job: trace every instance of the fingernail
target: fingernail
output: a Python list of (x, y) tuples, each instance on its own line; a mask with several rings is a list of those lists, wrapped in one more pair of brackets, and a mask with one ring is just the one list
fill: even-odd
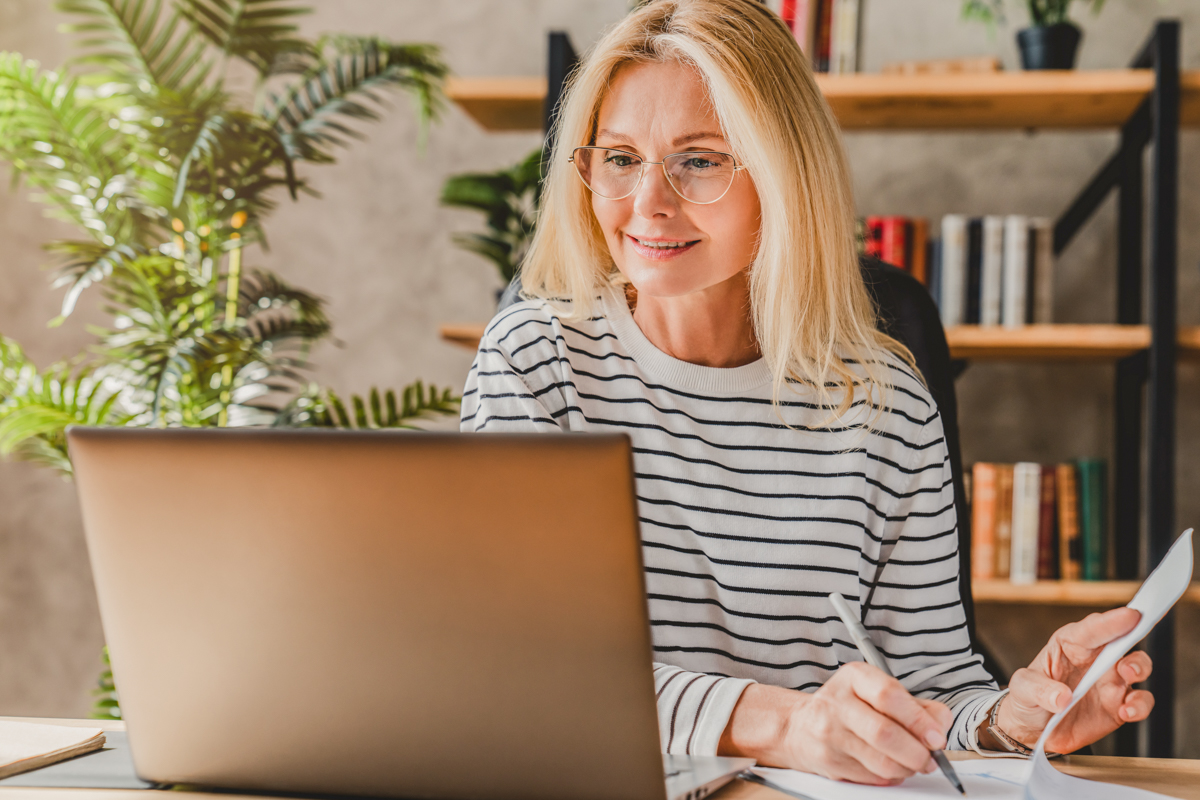
[(945, 747), (946, 741), (944, 736), (935, 730), (931, 730), (926, 733), (924, 738), (927, 745), (932, 749), (942, 749)]
[(1139, 667), (1135, 664), (1131, 664), (1130, 669), (1134, 676), (1140, 676), (1141, 672)]

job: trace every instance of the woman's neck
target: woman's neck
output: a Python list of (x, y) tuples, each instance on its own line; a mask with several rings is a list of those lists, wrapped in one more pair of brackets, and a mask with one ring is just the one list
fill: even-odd
[(748, 274), (743, 271), (724, 282), (700, 291), (677, 297), (653, 297), (639, 292), (633, 314), (635, 321), (645, 336), (661, 351), (682, 361), (709, 367), (730, 368), (745, 365), (758, 359), (760, 354), (751, 319)]

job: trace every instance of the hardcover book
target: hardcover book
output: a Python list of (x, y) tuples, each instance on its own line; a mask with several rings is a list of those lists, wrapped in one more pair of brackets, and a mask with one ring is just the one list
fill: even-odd
[(971, 546), (972, 578), (980, 581), (995, 577), (995, 523), (997, 514), (996, 465), (980, 462), (973, 465), (972, 473), (973, 499), (971, 509), (971, 529), (972, 539)]

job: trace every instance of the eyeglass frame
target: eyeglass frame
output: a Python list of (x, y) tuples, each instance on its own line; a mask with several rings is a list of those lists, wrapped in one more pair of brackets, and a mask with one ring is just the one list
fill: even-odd
[[(663, 167), (664, 177), (674, 192), (682, 199), (690, 203), (701, 205), (713, 204), (722, 199), (732, 187), (738, 172), (747, 168), (745, 165), (739, 164), (737, 158), (731, 153), (713, 150), (693, 151), (683, 151), (665, 155), (662, 161), (656, 162), (648, 161), (638, 154), (618, 148), (593, 146), (581, 146), (574, 148), (567, 161), (576, 164), (575, 172), (587, 189), (602, 198), (612, 200), (623, 200), (636, 193), (646, 173), (645, 167), (651, 165), (659, 165)], [(702, 155), (706, 153), (728, 156), (734, 163), (734, 172), (729, 184), (721, 195), (712, 201), (698, 202), (685, 197), (675, 185), (665, 168), (665, 161), (673, 156), (686, 155)], [(623, 153), (640, 160), (642, 164), (638, 179), (631, 190), (626, 195), (614, 198), (601, 195), (587, 183), (579, 171), (575, 156), (581, 150), (604, 150)]]

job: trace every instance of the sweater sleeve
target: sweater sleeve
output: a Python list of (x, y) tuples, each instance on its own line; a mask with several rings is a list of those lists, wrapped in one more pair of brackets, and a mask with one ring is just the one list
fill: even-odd
[(661, 745), (663, 753), (715, 756), (721, 736), (736, 704), (745, 688), (755, 681), (692, 672), (664, 663), (654, 663), (654, 674)]
[(899, 485), (903, 486), (887, 516), (878, 563), (863, 559), (863, 620), (895, 674), (913, 695), (941, 701), (951, 709), (954, 721), (948, 736), (948, 749), (970, 749), (969, 734), (986, 715), (999, 695), (995, 682), (982, 665), (982, 656), (973, 653), (960, 593), (958, 535), (951, 469), (940, 416), (935, 413), (923, 426)]
[(499, 341), (494, 322), (484, 334), (474, 362), (471, 366), (463, 393), (460, 417), (460, 429), (464, 432), (501, 431), (520, 432), (556, 432), (564, 429), (563, 413), (555, 413), (564, 406), (559, 388), (553, 380), (535, 390), (528, 379), (540, 377), (543, 370), (557, 366), (542, 362), (526, 367), (518, 365), (504, 342)]

